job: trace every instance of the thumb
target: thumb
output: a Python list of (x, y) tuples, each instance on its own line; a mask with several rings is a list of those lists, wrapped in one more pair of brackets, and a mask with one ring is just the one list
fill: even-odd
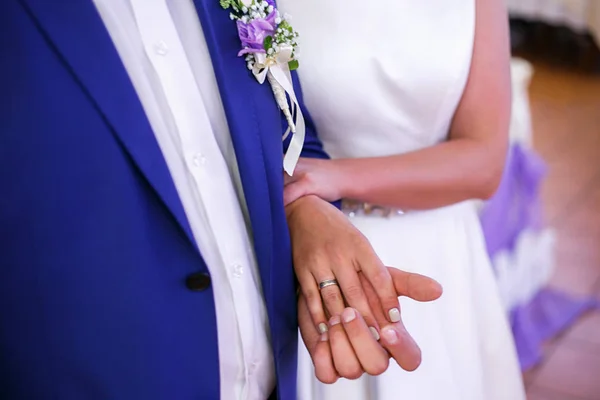
[(284, 207), (292, 203), (298, 199), (308, 194), (306, 189), (306, 185), (304, 185), (302, 179), (288, 184), (284, 187)]
[(415, 371), (421, 363), (422, 357), (421, 350), (411, 335), (410, 335), (401, 321), (384, 327), (381, 329), (381, 338), (380, 342), (395, 360), (400, 367), (407, 371)]
[(403, 271), (392, 267), (388, 267), (388, 270), (392, 278), (398, 296), (405, 296), (417, 301), (424, 302), (432, 301), (437, 299), (442, 295), (443, 289), (439, 283), (431, 278), (423, 275)]

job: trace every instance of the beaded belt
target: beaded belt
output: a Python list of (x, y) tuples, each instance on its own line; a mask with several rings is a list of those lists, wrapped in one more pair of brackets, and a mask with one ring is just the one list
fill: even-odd
[(342, 211), (348, 215), (349, 217), (353, 217), (357, 215), (371, 215), (385, 217), (389, 217), (393, 216), (402, 215), (406, 213), (401, 210), (388, 207), (379, 206), (367, 203), (344, 199), (342, 202)]

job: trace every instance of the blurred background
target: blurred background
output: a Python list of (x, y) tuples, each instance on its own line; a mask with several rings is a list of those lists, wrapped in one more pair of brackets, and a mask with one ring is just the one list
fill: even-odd
[(481, 206), (481, 220), (506, 310), (509, 314), (528, 393), (528, 400), (600, 400), (600, 77), (600, 0), (508, 0), (511, 22), (513, 101), (510, 154), (502, 185), (496, 195)]

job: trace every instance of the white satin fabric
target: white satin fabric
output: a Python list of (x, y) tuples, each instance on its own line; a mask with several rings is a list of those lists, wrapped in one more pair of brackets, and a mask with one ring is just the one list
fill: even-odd
[[(446, 139), (450, 124), (468, 78), (474, 37), (475, 0), (384, 0), (368, 3), (351, 0), (279, 0), (280, 9), (292, 15), (294, 27), (300, 34), (300, 76), (305, 99), (327, 151), (335, 158), (348, 157), (382, 156), (407, 152), (434, 145)], [(422, 348), (424, 361), (418, 371), (407, 373), (394, 364), (380, 377), (364, 377), (355, 381), (343, 380), (333, 385), (324, 385), (315, 380), (312, 364), (306, 349), (300, 344), (298, 394), (300, 400), (376, 399), (429, 400), (521, 400), (525, 397), (513, 341), (485, 247), (476, 209), (472, 201), (447, 207), (388, 218), (373, 216), (356, 216), (351, 220), (369, 239), (386, 264), (434, 277), (445, 287), (441, 300), (425, 305), (401, 298), (403, 320)]]

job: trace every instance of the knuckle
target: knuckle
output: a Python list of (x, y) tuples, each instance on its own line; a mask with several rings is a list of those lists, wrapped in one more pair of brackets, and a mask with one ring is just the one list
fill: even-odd
[(400, 312), (401, 310), (399, 304), (398, 298), (394, 296), (395, 297), (389, 296), (385, 296), (381, 299), (381, 303), (387, 314), (387, 311), (393, 308), (397, 308)]
[(376, 291), (380, 293), (381, 300), (386, 304), (392, 304), (397, 303), (398, 298), (392, 279), (387, 270), (383, 269), (379, 269), (373, 273), (370, 280), (372, 285)]
[(304, 291), (304, 295), (307, 302), (311, 311), (316, 305), (319, 309), (321, 304), (321, 299), (320, 294), (317, 290), (311, 289)]
[(351, 238), (353, 246), (357, 251), (376, 258), (375, 252), (371, 244), (364, 234), (357, 229), (355, 229), (351, 232), (352, 236)]
[(357, 300), (363, 297), (363, 292), (362, 288), (358, 285), (350, 285), (344, 288), (343, 289), (344, 297), (348, 300), (352, 301), (353, 300)]
[(303, 174), (301, 181), (302, 180), (303, 184), (308, 187), (313, 187), (317, 184), (318, 180), (318, 173), (317, 175), (314, 171), (308, 170)]
[(380, 287), (388, 286), (391, 282), (391, 277), (389, 273), (386, 268), (381, 265), (375, 266), (375, 270), (372, 275), (372, 283), (375, 288)]
[(343, 300), (340, 292), (336, 289), (332, 289), (330, 290), (324, 289), (321, 294), (322, 298), (325, 303), (331, 303), (342, 302)]

